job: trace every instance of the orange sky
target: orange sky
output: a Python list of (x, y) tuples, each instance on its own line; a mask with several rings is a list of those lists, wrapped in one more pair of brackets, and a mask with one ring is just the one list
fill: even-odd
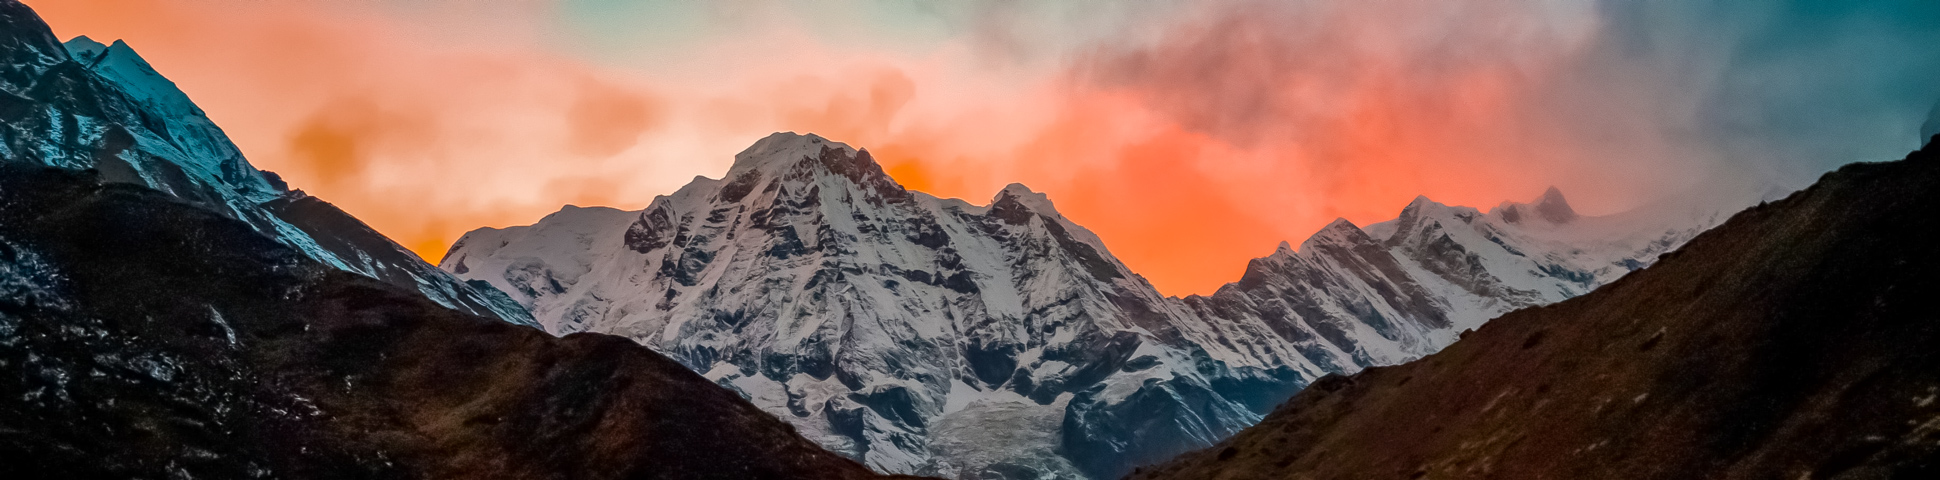
[[(1581, 210), (1609, 212), (1691, 181), (1667, 160), (1687, 151), (1655, 132), (1673, 102), (1634, 100), (1666, 96), (1646, 83), (1589, 92), (1555, 78), (1578, 63), (1597, 24), (1582, 8), (1513, 6), (1505, 2), (1196, 3), (1074, 33), (1051, 26), (990, 31), (988, 22), (912, 35), (922, 41), (879, 40), (869, 23), (841, 35), (781, 16), (737, 13), (727, 25), (666, 45), (588, 49), (553, 1), (506, 2), (457, 10), (441, 3), (137, 0), (29, 0), (61, 37), (123, 38), (200, 104), (256, 164), (341, 207), (434, 262), (457, 236), (476, 227), (528, 224), (568, 203), (637, 209), (698, 175), (719, 176), (744, 146), (772, 131), (812, 132), (872, 150), (894, 177), (914, 189), (983, 203), (1005, 183), (1021, 182), (1048, 194), (1064, 214), (1100, 234), (1112, 252), (1167, 294), (1211, 293), (1284, 239), (1296, 243), (1338, 216), (1363, 224), (1389, 219), (1415, 195), (1484, 208), (1559, 184)], [(1038, 39), (1058, 47), (1031, 51)]]

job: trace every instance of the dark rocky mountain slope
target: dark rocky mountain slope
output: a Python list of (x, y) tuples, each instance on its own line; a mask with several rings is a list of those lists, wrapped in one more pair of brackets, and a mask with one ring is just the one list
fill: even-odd
[(1940, 304), (1933, 300), (1940, 291), (1940, 214), (1940, 149), (1930, 147), (1898, 162), (1850, 165), (1824, 177), (1809, 190), (1740, 213), (1649, 267), (1574, 300), (1514, 312), (1486, 324), (1440, 352), (1406, 364), (1323, 378), (1247, 430), (1226, 441), (1134, 474), (1134, 478), (1246, 479), (1481, 478), (1631, 479), (1736, 478), (1940, 479)]
[(447, 309), (406, 288), (328, 267), (238, 221), (149, 188), (102, 180), (98, 173), (8, 163), (0, 167), (0, 478), (874, 478), (861, 464), (822, 450), (780, 421), (683, 366), (623, 338), (588, 333), (556, 338), (541, 331)]

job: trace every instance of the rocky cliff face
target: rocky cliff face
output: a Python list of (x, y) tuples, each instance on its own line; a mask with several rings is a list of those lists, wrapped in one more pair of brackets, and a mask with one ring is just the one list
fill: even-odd
[(1254, 422), (1274, 405), (1319, 376), (1409, 360), (1433, 352), (1462, 331), (1506, 310), (1569, 298), (1616, 278), (1709, 225), (1699, 217), (1652, 224), (1574, 215), (1556, 191), (1531, 204), (1508, 204), (1488, 214), (1418, 199), (1398, 219), (1363, 230), (1343, 220), (1294, 249), (1290, 245), (1250, 265), (1246, 277), (1209, 297), (1166, 298), (1117, 260), (1096, 236), (1059, 214), (1048, 198), (1017, 184), (981, 205), (904, 190), (862, 151), (812, 135), (785, 133), (767, 137), (740, 154), (720, 180), (702, 178), (638, 211), (569, 207), (531, 226), (472, 231), (455, 244), (441, 266), (464, 280), (488, 282), (529, 308), (548, 332), (605, 332), (637, 340), (742, 393), (823, 444), (883, 470), (964, 477), (1115, 476), (1136, 465), (1217, 441)]
[(248, 223), (258, 231), (331, 266), (418, 290), (444, 306), (532, 325), (529, 314), (503, 294), (468, 285), (439, 270), (325, 201), (291, 190), (273, 174), (253, 168), (219, 128), (177, 88), (123, 42), (104, 45), (82, 36), (62, 44), (29, 8), (13, 1), (0, 3), (0, 75), (0, 162), (100, 171), (103, 180), (151, 187)]
[(1501, 316), (1439, 353), (1402, 365), (1324, 378), (1236, 437), (1133, 475), (1137, 478), (1586, 478), (1926, 478), (1940, 475), (1940, 353), (1940, 310), (1932, 300), (1940, 258), (1930, 244), (1940, 229), (1932, 212), (1940, 203), (1940, 153), (1930, 147), (1900, 162), (1849, 165), (1786, 199), (1741, 212), (1647, 268), (1579, 298)]

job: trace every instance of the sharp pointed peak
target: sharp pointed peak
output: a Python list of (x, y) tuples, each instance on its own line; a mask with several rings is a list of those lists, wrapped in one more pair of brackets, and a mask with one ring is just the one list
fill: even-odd
[(1532, 202), (1532, 207), (1538, 215), (1549, 222), (1558, 224), (1571, 222), (1578, 217), (1569, 204), (1560, 190), (1554, 186), (1550, 186), (1542, 195)]
[(73, 59), (91, 67), (105, 57), (110, 47), (99, 42), (85, 35), (79, 35), (63, 43), (63, 47)]
[[(109, 47), (86, 35), (77, 35), (63, 43), (71, 49), (77, 47), (87, 47), (97, 49), (105, 49)], [(118, 39), (115, 43), (121, 43)]]
[(132, 62), (146, 64), (146, 60), (122, 39), (116, 39), (106, 45), (86, 35), (79, 35), (62, 43), (64, 48), (75, 58), (96, 61), (111, 55)]
[(127, 57), (127, 60), (139, 64), (144, 65), (148, 64), (147, 60), (140, 55), (134, 48), (121, 39), (115, 39), (106, 49), (108, 55), (118, 57)]
[(1413, 210), (1418, 210), (1424, 207), (1431, 206), (1447, 206), (1424, 195), (1417, 195), (1404, 207), (1404, 211)]
[(1564, 201), (1564, 196), (1561, 190), (1557, 187), (1552, 185), (1545, 190), (1542, 195), (1538, 197), (1534, 203), (1539, 203), (1554, 201)]
[(1277, 246), (1274, 255), (1292, 255), (1295, 251), (1289, 241), (1282, 240)]
[(1424, 209), (1431, 209), (1437, 207), (1446, 207), (1446, 206), (1429, 198), (1424, 195), (1417, 195), (1403, 208), (1398, 217), (1402, 219), (1406, 219), (1419, 216)]
[(1318, 231), (1302, 244), (1301, 249), (1306, 250), (1315, 244), (1348, 245), (1373, 242), (1368, 234), (1353, 223), (1343, 218), (1337, 218)]
[(1365, 232), (1352, 222), (1344, 218), (1336, 218), (1317, 232), (1314, 236), (1315, 238), (1324, 237), (1347, 239), (1352, 239), (1366, 236)]

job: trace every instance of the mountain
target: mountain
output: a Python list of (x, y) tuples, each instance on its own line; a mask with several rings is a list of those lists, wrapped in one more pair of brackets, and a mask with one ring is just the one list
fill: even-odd
[(1395, 220), (1362, 228), (1339, 220), (1300, 245), (1251, 262), (1243, 279), (1207, 297), (1166, 298), (1114, 257), (1098, 237), (1062, 215), (1045, 195), (1013, 183), (982, 206), (906, 190), (881, 171), (868, 152), (812, 135), (777, 133), (746, 149), (721, 179), (700, 178), (638, 211), (568, 207), (529, 226), (471, 231), (454, 244), (440, 267), (467, 281), (489, 283), (528, 308), (549, 333), (599, 332), (635, 339), (745, 396), (826, 446), (883, 471), (967, 478), (1115, 478), (1133, 466), (1211, 444), (1251, 425), (1292, 393), (1324, 375), (1404, 362), (1433, 352), (1498, 313), (1578, 296), (1642, 266), (1715, 222), (1716, 215), (1578, 216), (1556, 190), (1530, 203), (1507, 203), (1488, 213), (1417, 199)]
[(0, 475), (9, 478), (460, 478), (513, 479), (595, 478), (846, 479), (876, 478), (865, 466), (821, 449), (786, 424), (675, 362), (625, 339), (589, 333), (556, 338), (540, 331), (448, 309), (413, 290), (329, 267), (255, 230), (254, 226), (165, 192), (105, 179), (103, 173), (9, 163), (0, 166), (0, 393)]
[(1503, 315), (1438, 353), (1409, 363), (1321, 379), (1253, 426), (1228, 440), (1142, 471), (1133, 478), (1247, 479), (1252, 478), (1839, 478), (1940, 478), (1940, 330), (1940, 308), (1930, 298), (1940, 287), (1940, 254), (1931, 245), (1940, 231), (1940, 149), (1930, 146), (1899, 162), (1846, 165), (1803, 192), (1741, 212), (1649, 267), (1578, 298)]
[(226, 136), (190, 99), (123, 42), (104, 45), (82, 36), (62, 44), (31, 9), (13, 0), (0, 1), (0, 81), (0, 158), (3, 162), (100, 171), (103, 180), (151, 187), (248, 223), (256, 230), (328, 265), (420, 291), (436, 302), (449, 307), (531, 326), (531, 316), (503, 293), (458, 281), (329, 203), (289, 187), (276, 175), (253, 168)]
[[(1058, 454), (1052, 431), (1023, 425), (1057, 425), (1076, 393), (1112, 378), (1134, 389), (1148, 378), (1200, 397), (1206, 437), (1229, 434), (1258, 417), (1217, 398), (1202, 375), (1183, 367), (1184, 351), (1146, 339), (1167, 332), (1170, 304), (1107, 253), (1096, 237), (1059, 215), (1042, 195), (1014, 184), (985, 207), (907, 191), (884, 174), (867, 153), (813, 136), (776, 134), (743, 152), (723, 180), (700, 179), (638, 212), (568, 208), (532, 227), (473, 231), (455, 244), (444, 267), (465, 279), (486, 281), (526, 301), (553, 333), (592, 331), (629, 337), (669, 355), (794, 423), (811, 438), (887, 472), (952, 471), (954, 465), (934, 465), (932, 448), (954, 452), (957, 461), (1010, 463), (989, 468), (1077, 474)], [(981, 441), (999, 426), (1028, 438), (1010, 442)], [(961, 431), (966, 436), (934, 439), (932, 431)], [(974, 418), (972, 429), (954, 428)]]
[(272, 174), (252, 169), (201, 112), (121, 42), (107, 47), (81, 37), (61, 46), (31, 10), (15, 1), (0, 3), (0, 261), (0, 476), (7, 478), (127, 478), (848, 479), (879, 478), (861, 464), (823, 450), (786, 424), (681, 365), (625, 339), (595, 334), (560, 337), (502, 321), (524, 311), (500, 292), (496, 311), (485, 286), (467, 285), (431, 267), (329, 204), (287, 189)]

